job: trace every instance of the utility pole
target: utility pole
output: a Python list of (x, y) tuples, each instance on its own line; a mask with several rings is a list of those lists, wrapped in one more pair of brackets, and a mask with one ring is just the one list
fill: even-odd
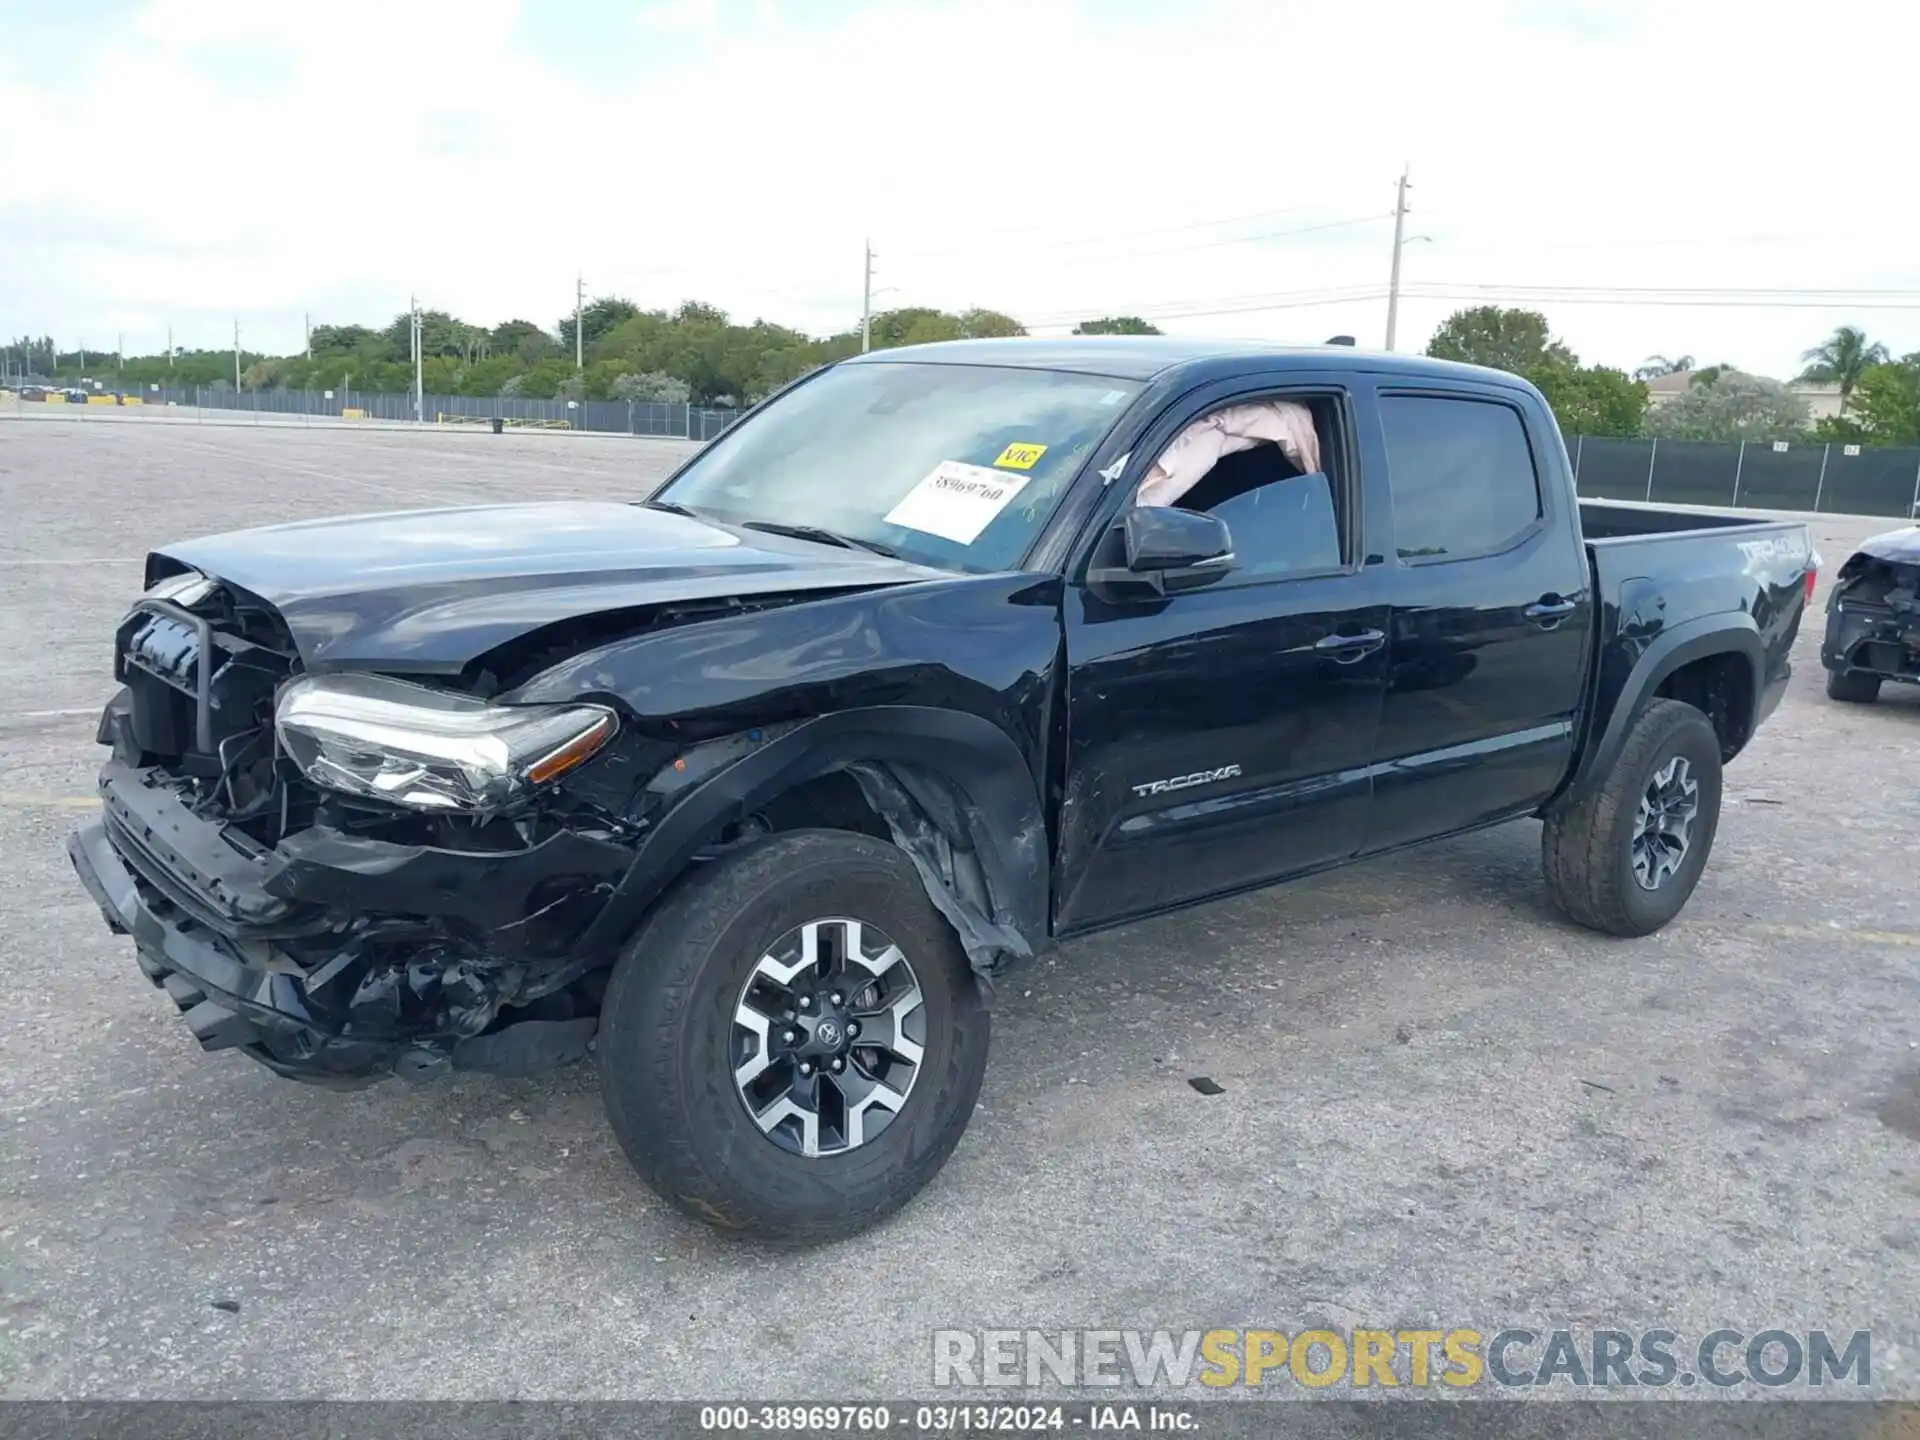
[(303, 315), (305, 339), (305, 357), (310, 363), (312, 359), (311, 330), (310, 312)]
[(423, 385), (423, 331), (422, 318), (417, 297), (410, 297), (410, 321), (412, 357), (414, 368), (414, 405), (416, 422), (424, 422)]
[(1404, 167), (1398, 181), (1386, 324), (1385, 348), (1391, 352), (1395, 345), (1400, 287), (1402, 249), (1404, 244), (1404, 223), (1407, 212), (1407, 194), (1409, 187), (1408, 167)]
[(234, 356), (235, 390), (239, 391), (242, 387), (241, 364), (241, 344), (239, 323), (236, 316), (234, 323), (234, 340), (233, 344)]
[(576, 289), (576, 370), (584, 372), (583, 317), (584, 313), (584, 275), (578, 275)]
[(122, 390), (124, 386), (123, 376), (124, 366), (124, 332), (117, 332), (116, 339), (116, 390)]
[(861, 349), (864, 354), (870, 349), (872, 284), (874, 254), (869, 239), (864, 246), (865, 259), (863, 287), (863, 306), (861, 332)]
[(167, 329), (167, 363), (169, 370), (173, 369), (175, 353), (171, 328), (170, 324)]

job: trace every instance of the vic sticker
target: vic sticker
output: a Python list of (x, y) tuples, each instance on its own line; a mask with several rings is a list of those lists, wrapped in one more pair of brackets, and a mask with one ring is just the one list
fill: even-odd
[(1031, 470), (1047, 449), (1047, 445), (1022, 442), (1013, 442), (1006, 447), (993, 463), (998, 467), (1027, 471)]
[(901, 499), (885, 517), (886, 522), (941, 537), (962, 544), (971, 544), (1028, 483), (1030, 477), (954, 461), (944, 461)]

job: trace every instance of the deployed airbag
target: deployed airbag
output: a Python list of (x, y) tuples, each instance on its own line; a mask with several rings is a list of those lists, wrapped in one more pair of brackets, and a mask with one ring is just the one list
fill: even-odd
[(1320, 471), (1319, 442), (1311, 410), (1303, 402), (1273, 400), (1233, 406), (1212, 412), (1191, 424), (1171, 442), (1148, 471), (1136, 496), (1137, 506), (1173, 506), (1225, 456), (1265, 443), (1274, 443), (1304, 474)]

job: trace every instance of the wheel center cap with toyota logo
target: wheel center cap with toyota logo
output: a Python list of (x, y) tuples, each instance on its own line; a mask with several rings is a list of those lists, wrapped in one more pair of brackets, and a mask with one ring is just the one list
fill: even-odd
[(843, 1030), (839, 1022), (830, 1018), (823, 1018), (815, 1027), (815, 1038), (819, 1044), (829, 1047), (836, 1047), (842, 1042)]

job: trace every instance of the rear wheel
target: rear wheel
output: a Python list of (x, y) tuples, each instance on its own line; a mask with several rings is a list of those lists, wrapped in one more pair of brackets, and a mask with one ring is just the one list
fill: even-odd
[(1682, 702), (1658, 698), (1640, 715), (1601, 787), (1585, 799), (1548, 816), (1543, 834), (1543, 868), (1554, 905), (1578, 924), (1615, 935), (1638, 936), (1660, 929), (1684, 908), (1706, 864), (1716, 831), (1721, 797), (1721, 760), (1718, 736), (1703, 712)]
[(1827, 671), (1826, 692), (1831, 699), (1849, 703), (1872, 703), (1877, 699), (1882, 683), (1882, 677), (1868, 672), (1843, 670)]
[(714, 1225), (768, 1237), (820, 1240), (857, 1232), (905, 1205), (944, 1165), (968, 1123), (982, 1082), (989, 1043), (989, 1018), (959, 940), (925, 895), (913, 864), (895, 847), (863, 835), (816, 830), (782, 835), (692, 874), (648, 919), (614, 970), (603, 1007), (597, 1055), (610, 1122), (629, 1160), (654, 1189), (684, 1212)]

